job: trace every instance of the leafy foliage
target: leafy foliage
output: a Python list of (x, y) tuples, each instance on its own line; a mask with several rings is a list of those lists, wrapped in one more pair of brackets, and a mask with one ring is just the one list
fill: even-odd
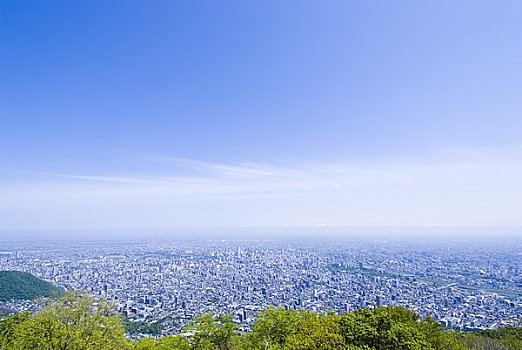
[(11, 345), (16, 334), (17, 329), (26, 321), (30, 318), (29, 312), (25, 311), (20, 313), (19, 313), (9, 317), (2, 322), (0, 322), (0, 349), (7, 349)]
[(483, 330), (478, 332), (479, 335), (481, 335), (485, 336), (489, 338), (498, 339), (508, 339), (506, 338), (522, 341), (522, 328), (520, 327), (502, 327), (504, 328), (500, 328), (492, 330)]
[(193, 335), (191, 337), (192, 349), (211, 349), (228, 350), (232, 349), (232, 345), (233, 339), (238, 336), (235, 332), (237, 326), (232, 321), (231, 315), (215, 316), (207, 313), (202, 315), (191, 321), (190, 325), (184, 330)]
[(164, 327), (162, 322), (158, 321), (159, 322), (151, 322), (143, 320), (135, 321), (131, 320), (125, 317), (123, 321), (126, 333), (131, 335), (142, 334), (146, 334), (156, 336), (160, 335)]
[(150, 338), (146, 338), (139, 341), (135, 343), (132, 349), (137, 350), (190, 350), (191, 348), (190, 344), (186, 338), (180, 335), (173, 336), (165, 336), (158, 339)]
[(310, 311), (290, 311), (282, 309), (269, 308), (264, 312), (260, 314), (253, 331), (252, 337), (257, 345), (260, 349), (290, 349), (294, 350), (309, 349), (344, 349), (344, 341), (340, 331), (339, 316), (332, 314), (321, 315)]
[(418, 315), (407, 309), (399, 307), (378, 307), (373, 310), (363, 309), (350, 313), (344, 314), (341, 318), (342, 332), (347, 343), (363, 348), (383, 350), (458, 350), (465, 349), (464, 345), (456, 340), (454, 332), (443, 332), (442, 327), (431, 318), (420, 319)]
[(1, 325), (5, 330), (2, 334), (2, 349), (9, 350), (93, 350), (104, 350), (127, 349), (128, 343), (124, 336), (124, 331), (120, 316), (111, 314), (112, 307), (107, 302), (79, 292), (70, 292), (55, 303), (45, 308), (32, 317), (27, 314), (7, 318)]
[(29, 273), (17, 271), (0, 271), (0, 301), (7, 301), (13, 299), (34, 299), (40, 297), (46, 297), (60, 294), (61, 290), (49, 283), (38, 278)]
[(34, 315), (24, 312), (9, 317), (0, 323), (0, 350), (173, 350), (522, 350), (522, 329), (514, 327), (470, 333), (458, 333), (444, 330), (441, 325), (431, 318), (422, 319), (410, 310), (398, 307), (379, 307), (372, 310), (363, 309), (340, 316), (332, 313), (321, 313), (270, 308), (259, 314), (252, 331), (246, 334), (239, 334), (231, 316), (223, 315), (204, 314), (194, 319), (182, 334), (155, 338), (151, 337), (132, 342), (125, 338), (124, 323), (121, 317), (112, 313), (112, 306), (107, 302), (79, 292), (71, 292)]
[(468, 349), (481, 350), (522, 350), (522, 328), (518, 327), (507, 327), (493, 330), (484, 330), (474, 333), (462, 334), (460, 337), (461, 342), (465, 344)]

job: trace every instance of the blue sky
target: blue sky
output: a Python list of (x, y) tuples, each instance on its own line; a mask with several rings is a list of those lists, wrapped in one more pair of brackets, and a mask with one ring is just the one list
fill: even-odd
[(7, 0), (1, 2), (0, 161), (0, 227), (3, 231), (111, 228), (282, 226), (521, 225), (522, 196), (522, 33), (520, 1), (39, 1)]

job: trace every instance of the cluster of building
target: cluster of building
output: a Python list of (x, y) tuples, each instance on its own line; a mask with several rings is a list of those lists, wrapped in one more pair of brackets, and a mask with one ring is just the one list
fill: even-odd
[[(444, 241), (407, 243), (399, 240), (354, 240), (324, 239), (307, 241), (289, 240), (243, 241), (239, 240), (163, 241), (129, 241), (0, 243), (0, 270), (20, 270), (29, 272), (67, 290), (82, 289), (112, 301), (117, 311), (131, 318), (164, 323), (165, 333), (178, 332), (192, 319), (202, 313), (232, 314), (242, 329), (247, 330), (253, 325), (256, 313), (270, 305), (289, 309), (332, 310), (339, 313), (379, 306), (391, 305), (407, 307), (424, 316), (431, 316), (448, 327), (459, 329), (479, 329), (521, 324), (522, 314), (522, 240), (501, 243)], [(0, 307), (18, 310), (39, 306), (26, 301), (2, 303)]]

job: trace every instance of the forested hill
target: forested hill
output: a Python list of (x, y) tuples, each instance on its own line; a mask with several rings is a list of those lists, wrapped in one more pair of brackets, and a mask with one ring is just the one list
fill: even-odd
[(36, 277), (29, 273), (17, 271), (0, 271), (0, 301), (7, 301), (13, 299), (21, 300), (22, 299), (34, 299), (40, 297), (55, 295), (61, 293), (60, 289), (45, 281)]

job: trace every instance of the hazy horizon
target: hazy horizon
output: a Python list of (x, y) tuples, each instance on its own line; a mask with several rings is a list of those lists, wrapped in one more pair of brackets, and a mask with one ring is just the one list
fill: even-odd
[(13, 230), (0, 232), (0, 242), (35, 241), (95, 241), (102, 240), (113, 241), (132, 240), (141, 241), (150, 239), (155, 240), (204, 240), (209, 239), (234, 241), (249, 240), (305, 240), (332, 239), (361, 241), (370, 240), (406, 240), (412, 243), (426, 241), (445, 241), (449, 240), (470, 242), (471, 240), (476, 242), (493, 240), (497, 241), (517, 239), (522, 239), (522, 226), (452, 226), (392, 226), (326, 227), (315, 226), (303, 227), (290, 227), (213, 227), (144, 228), (105, 230), (80, 229), (74, 230)]

